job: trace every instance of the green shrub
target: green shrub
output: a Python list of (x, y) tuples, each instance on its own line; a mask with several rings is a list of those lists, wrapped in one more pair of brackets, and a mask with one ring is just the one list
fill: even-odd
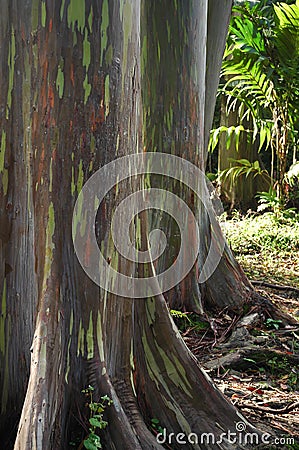
[(227, 239), (236, 255), (255, 253), (259, 251), (270, 250), (273, 252), (282, 251), (299, 251), (299, 219), (298, 215), (293, 218), (277, 218), (274, 214), (269, 212), (258, 216), (252, 217), (248, 216), (243, 218), (236, 216), (231, 220), (225, 223), (225, 232)]
[(274, 213), (268, 212), (261, 215), (254, 215), (243, 217), (238, 213), (233, 214), (233, 219), (225, 221), (222, 225), (228, 241), (237, 259), (247, 274), (251, 278), (258, 279), (285, 284), (299, 285), (299, 260), (298, 256), (299, 244), (299, 218), (298, 214), (293, 217), (286, 217), (282, 216), (276, 217)]

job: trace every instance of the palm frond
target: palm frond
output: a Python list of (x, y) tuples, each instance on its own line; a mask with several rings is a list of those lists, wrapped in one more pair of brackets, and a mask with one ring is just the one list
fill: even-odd
[(295, 70), (298, 70), (299, 56), (299, 1), (297, 0), (295, 4), (289, 5), (285, 3), (281, 3), (277, 5), (274, 5), (274, 10), (276, 18), (276, 32), (273, 39), (278, 52), (279, 58), (281, 63), (289, 68), (291, 67)]

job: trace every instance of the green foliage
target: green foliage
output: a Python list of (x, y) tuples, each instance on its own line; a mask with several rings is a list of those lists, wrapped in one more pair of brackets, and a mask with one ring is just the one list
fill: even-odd
[(289, 5), (285, 3), (279, 3), (278, 5), (274, 5), (276, 28), (276, 32), (273, 38), (275, 46), (277, 50), (279, 60), (281, 64), (281, 70), (285, 71), (284, 76), (287, 78), (298, 77), (298, 73), (295, 73), (299, 66), (299, 22), (299, 2), (298, 0), (293, 4)]
[(281, 375), (286, 374), (284, 378), (286, 382), (287, 382), (291, 389), (297, 389), (299, 382), (299, 374), (297, 368), (293, 367), (287, 357), (282, 357), (274, 356), (273, 358), (267, 361), (267, 365), (270, 369), (273, 376), (278, 374)]
[(278, 330), (282, 324), (282, 321), (280, 320), (276, 320), (271, 318), (267, 318), (265, 322), (266, 327), (269, 329), (273, 329)]
[(161, 427), (159, 419), (155, 418), (152, 418), (151, 421), (151, 427), (155, 432), (156, 433), (163, 433), (163, 428)]
[(281, 211), (283, 207), (283, 203), (282, 200), (277, 197), (277, 194), (275, 190), (271, 187), (270, 188), (268, 192), (259, 192), (257, 196), (259, 204), (257, 211), (260, 212), (267, 210), (273, 211), (276, 215)]
[(211, 173), (207, 172), (206, 175), (206, 176), (210, 182), (213, 182), (217, 180), (218, 178), (218, 174), (216, 173)]
[(243, 174), (246, 178), (251, 175), (254, 177), (260, 176), (264, 179), (270, 183), (271, 180), (268, 172), (260, 167), (259, 161), (250, 162), (246, 159), (240, 159), (236, 160), (236, 159), (229, 158), (229, 162), (230, 161), (236, 165), (229, 168), (219, 172), (219, 180), (226, 179), (230, 179), (234, 184), (237, 178), (241, 177)]
[(298, 184), (299, 178), (299, 162), (295, 162), (297, 163), (292, 164), (290, 168), (286, 174), (286, 179), (290, 186), (295, 186), (293, 185)]
[(102, 429), (107, 428), (108, 422), (103, 419), (103, 415), (106, 408), (114, 402), (106, 395), (101, 397), (101, 402), (93, 402), (93, 394), (94, 388), (90, 385), (85, 389), (81, 391), (88, 397), (88, 406), (90, 410), (89, 425), (89, 433), (87, 437), (83, 443), (84, 447), (88, 450), (94, 450), (101, 449), (102, 447), (100, 436), (97, 433), (97, 429)]
[(282, 217), (277, 218), (273, 213), (269, 212), (253, 217), (243, 217), (240, 221), (240, 216), (237, 215), (235, 219), (226, 222), (225, 227), (225, 234), (234, 251), (237, 255), (242, 254), (252, 254), (258, 251), (265, 251), (269, 250), (273, 252), (282, 251), (290, 251), (297, 252), (299, 249), (299, 225), (298, 216), (286, 219)]
[[(276, 156), (276, 176), (278, 196), (282, 196), (288, 153), (290, 147), (296, 148), (298, 141), (299, 115), (299, 0), (292, 4), (262, 0), (258, 2), (243, 1), (234, 6), (222, 69), (222, 75), (226, 81), (222, 85), (219, 92), (225, 96), (227, 113), (233, 110), (238, 111), (239, 123), (228, 128), (222, 126), (211, 132), (210, 151), (215, 148), (222, 133), (227, 135), (226, 143), (228, 148), (235, 134), (236, 148), (239, 140), (240, 133), (245, 131), (250, 134), (253, 142), (259, 138), (259, 150), (269, 148)], [(244, 128), (244, 122), (253, 124), (252, 129)], [(275, 174), (273, 156), (272, 158), (271, 177)]]
[(294, 444), (286, 444), (286, 447), (284, 447), (288, 450), (299, 450), (299, 443), (294, 442)]
[(177, 310), (170, 310), (170, 315), (174, 318), (175, 322), (178, 327), (180, 331), (184, 332), (187, 328), (191, 328), (195, 330), (200, 331), (208, 328), (209, 324), (206, 322), (200, 321), (197, 315), (193, 313), (186, 312), (182, 312)]
[[(258, 121), (267, 119), (272, 120), (274, 107), (286, 105), (290, 110), (291, 116), (298, 115), (299, 39), (299, 4), (298, 0), (296, 4), (290, 5), (282, 2), (270, 5), (266, 1), (261, 1), (255, 4), (248, 2), (243, 2), (234, 8), (234, 14), (230, 25), (229, 36), (223, 66), (223, 75), (230, 77), (221, 92), (229, 94), (229, 105), (238, 97), (246, 114), (251, 114), (254, 120)], [(290, 129), (291, 133), (297, 130)]]
[(249, 132), (250, 130), (244, 128), (244, 126), (242, 125), (227, 127), (223, 125), (219, 127), (219, 128), (211, 130), (211, 134), (209, 144), (209, 151), (212, 152), (214, 151), (219, 141), (221, 133), (226, 135), (226, 146), (228, 149), (233, 142), (235, 145), (238, 151), (240, 138), (241, 133), (246, 131)]
[(261, 215), (253, 214), (249, 214), (245, 217), (237, 213), (233, 213), (233, 218), (222, 223), (223, 228), (228, 242), (232, 249), (237, 259), (249, 277), (268, 281), (281, 284), (289, 284), (295, 286), (299, 284), (299, 261), (298, 257), (299, 245), (299, 215), (292, 215), (292, 217), (286, 217), (282, 214), (276, 215), (272, 212), (266, 212)]
[(269, 192), (259, 192), (257, 196), (259, 205), (256, 211), (261, 212), (268, 210), (273, 212), (278, 219), (280, 217), (285, 218), (294, 218), (298, 217), (298, 214), (296, 208), (285, 208), (285, 203), (283, 199), (278, 197), (277, 192), (270, 185)]
[(267, 356), (261, 353), (253, 358), (243, 358), (243, 361), (247, 361), (249, 367), (253, 367), (255, 371), (257, 368), (259, 372), (264, 374), (267, 373), (272, 379), (272, 384), (278, 384), (282, 383), (287, 384), (290, 390), (297, 390), (299, 383), (299, 374), (298, 369), (287, 356), (278, 355), (274, 355), (269, 360)]

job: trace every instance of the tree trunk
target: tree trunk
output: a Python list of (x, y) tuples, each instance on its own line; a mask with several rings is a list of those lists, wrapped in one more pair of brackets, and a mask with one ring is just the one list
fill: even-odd
[[(219, 69), (227, 21), (230, 1), (198, 0), (168, 2), (164, 1), (87, 1), (69, 0), (28, 1), (13, 0), (4, 4), (1, 18), (0, 39), (7, 44), (1, 48), (2, 86), (0, 91), (2, 128), (0, 162), (0, 291), (2, 295), (0, 326), (1, 441), (5, 448), (19, 450), (69, 449), (69, 441), (78, 435), (80, 417), (86, 414), (82, 390), (88, 383), (95, 387), (95, 398), (107, 393), (114, 401), (107, 411), (108, 428), (100, 435), (105, 449), (139, 449), (162, 448), (149, 428), (151, 418), (157, 418), (168, 433), (213, 433), (216, 440), (227, 430), (236, 431), (236, 422), (245, 421), (235, 408), (218, 392), (185, 345), (170, 317), (163, 294), (143, 299), (125, 298), (106, 292), (86, 276), (75, 255), (72, 240), (72, 215), (76, 199), (84, 183), (99, 168), (120, 156), (142, 151), (142, 112), (145, 149), (173, 152), (204, 168), (206, 153), (205, 139), (214, 103), (216, 76), (210, 78), (211, 62)], [(227, 248), (218, 269), (200, 290), (207, 305), (240, 307), (242, 297), (250, 291), (249, 284)], [(132, 183), (118, 183), (101, 205), (97, 216), (99, 246), (110, 265), (130, 274), (134, 267), (117, 258), (117, 252), (111, 249), (110, 227), (113, 211), (120, 201), (131, 193)], [(192, 305), (201, 308), (194, 270), (180, 289), (180, 301), (187, 305), (190, 291), (193, 297)], [(202, 247), (198, 265), (204, 260), (211, 235), (207, 214), (201, 206), (189, 201), (201, 222), (208, 239)], [(224, 438), (220, 443), (186, 444), (184, 448), (233, 448)], [(172, 440), (171, 449), (182, 448), (180, 443)], [(77, 226), (76, 233), (84, 232), (83, 222)], [(141, 238), (145, 230), (136, 230), (136, 238)], [(205, 97), (205, 86), (214, 91)], [(155, 51), (161, 65), (150, 54)], [(215, 29), (219, 30), (220, 39), (215, 39)], [(144, 104), (142, 110), (141, 84)]]
[[(226, 33), (230, 15), (229, 1), (213, 1), (207, 2), (190, 2), (186, 5), (166, 1), (152, 2), (144, 2), (144, 15), (147, 26), (143, 27), (142, 48), (142, 84), (144, 144), (147, 151), (161, 151), (181, 156), (195, 164), (204, 171), (206, 165), (208, 140), (215, 104), (215, 95), (218, 84)], [(251, 288), (241, 269), (232, 255), (230, 250), (226, 245), (218, 269), (205, 283), (199, 284), (198, 277), (211, 244), (211, 236), (216, 232), (211, 230), (211, 225), (205, 208), (197, 201), (192, 192), (187, 192), (178, 181), (160, 180), (152, 180), (152, 186), (165, 187), (183, 198), (197, 216), (201, 233), (205, 238), (201, 244), (198, 261), (193, 270), (179, 285), (167, 294), (167, 300), (172, 308), (201, 313), (205, 310), (220, 310), (227, 307), (241, 312), (244, 303), (250, 299)], [(160, 268), (169, 265), (169, 258), (176, 254), (179, 243), (176, 226), (169, 217), (154, 222), (157, 228), (167, 229), (170, 237), (169, 249), (159, 260)], [(167, 22), (165, 27), (165, 13), (167, 9)]]

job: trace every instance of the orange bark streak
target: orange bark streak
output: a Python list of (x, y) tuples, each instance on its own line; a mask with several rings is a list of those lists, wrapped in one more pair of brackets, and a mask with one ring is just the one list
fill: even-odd
[(54, 106), (54, 94), (53, 87), (50, 85), (49, 84), (48, 91), (48, 96), (50, 107), (53, 108)]
[(38, 167), (38, 175), (37, 179), (40, 184), (43, 169), (44, 165), (45, 158), (45, 154), (44, 143), (42, 143), (42, 153), (41, 151), (40, 161)]
[(74, 86), (74, 68), (73, 64), (71, 64), (70, 69), (70, 78), (73, 88)]
[(86, 249), (84, 263), (87, 265), (85, 266), (89, 266), (90, 261), (91, 249), (91, 243), (90, 234), (89, 232), (87, 236)]
[(42, 106), (43, 110), (47, 109), (46, 108), (48, 99), (47, 98), (47, 83), (48, 65), (48, 61), (45, 61), (44, 65), (43, 66), (43, 81), (41, 90)]

